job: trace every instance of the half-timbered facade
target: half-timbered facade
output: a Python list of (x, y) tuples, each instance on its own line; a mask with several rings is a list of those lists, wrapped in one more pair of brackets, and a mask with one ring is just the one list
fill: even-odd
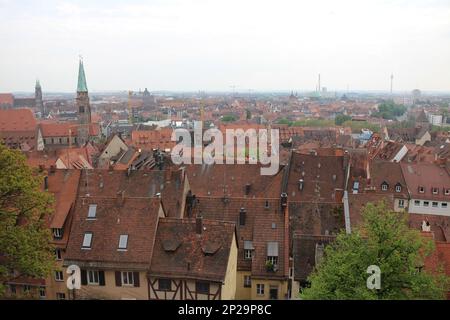
[(166, 218), (160, 220), (154, 247), (152, 262), (148, 278), (149, 298), (155, 300), (209, 300), (234, 299), (236, 287), (237, 245), (235, 227), (233, 223), (205, 220), (200, 217), (194, 219), (180, 219)]

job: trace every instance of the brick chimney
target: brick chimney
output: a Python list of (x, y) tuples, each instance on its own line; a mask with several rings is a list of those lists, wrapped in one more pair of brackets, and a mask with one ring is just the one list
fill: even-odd
[(203, 225), (202, 216), (197, 216), (196, 219), (196, 234), (201, 235), (203, 230)]

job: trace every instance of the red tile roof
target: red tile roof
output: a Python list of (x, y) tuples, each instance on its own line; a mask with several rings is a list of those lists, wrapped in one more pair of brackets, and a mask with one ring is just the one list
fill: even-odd
[(54, 208), (55, 210), (51, 218), (50, 228), (63, 228), (70, 210), (75, 203), (81, 171), (79, 170), (57, 170), (53, 173), (49, 173), (48, 178), (48, 191), (54, 194), (55, 198)]
[(235, 237), (235, 224), (227, 222), (202, 219), (202, 223), (203, 229), (201, 234), (196, 234), (196, 219), (182, 219), (164, 218), (160, 219), (156, 236), (150, 272), (151, 276), (164, 276), (174, 278), (197, 279), (222, 282), (225, 278), (232, 244), (233, 237)]
[[(193, 212), (191, 216), (198, 214), (202, 216), (206, 219), (232, 222), (237, 224), (237, 230), (239, 243), (238, 262), (238, 270), (251, 270), (253, 277), (284, 278), (288, 272), (288, 252), (289, 240), (287, 215), (283, 214), (279, 198), (254, 199), (236, 198), (204, 197), (200, 197), (194, 208)], [(265, 268), (268, 242), (278, 242), (278, 271), (274, 272), (268, 272)], [(246, 260), (244, 257), (244, 250), (245, 246), (244, 241), (252, 241), (254, 252), (253, 260)], [(239, 220), (241, 208), (245, 208), (245, 224), (241, 225)]]
[[(279, 198), (281, 193), (281, 183), (283, 172), (281, 169), (275, 176), (263, 175), (260, 172), (261, 166), (256, 164), (215, 164), (209, 165), (206, 164), (202, 165), (188, 165), (186, 168), (192, 192), (197, 196), (207, 196), (220, 197), (226, 195), (231, 197), (266, 198)], [(249, 190), (248, 195), (246, 194), (246, 190)]]
[[(152, 199), (146, 198), (130, 198), (126, 197), (122, 200), (120, 195), (115, 198), (95, 197), (79, 197), (77, 200), (64, 264), (70, 264), (74, 261), (78, 261), (78, 265), (94, 263), (105, 268), (116, 267), (147, 269), (151, 261), (154, 243), (159, 216), (160, 200), (156, 198)], [(93, 232), (91, 249), (82, 249), (83, 240), (85, 232)], [(118, 251), (119, 235), (128, 235), (128, 244), (126, 251)], [(96, 204), (96, 219), (88, 221), (87, 217), (90, 204)]]
[[(404, 177), (410, 194), (413, 199), (423, 199), (447, 201), (450, 201), (450, 195), (445, 195), (445, 190), (450, 190), (450, 176), (446, 169), (434, 164), (420, 164), (402, 163), (401, 166)], [(438, 188), (438, 194), (433, 194), (432, 189), (434, 188)], [(419, 187), (424, 187), (424, 193), (419, 193)]]
[(14, 103), (14, 96), (12, 94), (8, 93), (0, 93), (0, 105), (4, 104), (7, 105), (11, 105), (11, 107)]
[(29, 109), (8, 109), (4, 110), (0, 109), (0, 131), (11, 131), (9, 132), (19, 131), (23, 132), (27, 131), (31, 132), (35, 132), (37, 128), (37, 122), (32, 111)]

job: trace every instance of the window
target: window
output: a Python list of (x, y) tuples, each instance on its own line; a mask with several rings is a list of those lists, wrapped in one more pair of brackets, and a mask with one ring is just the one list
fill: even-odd
[(171, 280), (169, 279), (159, 279), (158, 282), (158, 290), (163, 291), (170, 291), (172, 290), (171, 285)]
[(420, 201), (419, 200), (415, 200), (414, 203), (415, 206), (420, 206)]
[(397, 192), (401, 192), (402, 187), (400, 187), (402, 186), (398, 184), (397, 186), (396, 184), (395, 191)]
[(209, 287), (210, 287), (208, 282), (196, 282), (196, 292), (200, 294), (209, 294)]
[(268, 256), (267, 258), (267, 262), (268, 262), (275, 266), (276, 265), (278, 264), (278, 256)]
[(55, 280), (58, 281), (64, 281), (63, 274), (63, 272), (61, 271), (55, 271)]
[(96, 213), (97, 205), (95, 204), (91, 204), (89, 205), (88, 214), (88, 219), (95, 219), (96, 217)]
[(450, 189), (445, 189), (444, 192), (445, 195), (450, 195)]
[(438, 202), (432, 202), (432, 207), (437, 208), (438, 206)]
[(62, 293), (58, 292), (57, 294), (56, 292), (56, 299), (59, 300), (64, 300), (66, 299), (65, 294), (66, 293)]
[(398, 204), (399, 208), (404, 208), (404, 200), (403, 199), (399, 199), (399, 200)]
[(425, 188), (421, 186), (420, 185), (418, 189), (419, 193), (424, 193), (425, 192)]
[(251, 287), (251, 276), (245, 275), (244, 278), (244, 287), (249, 288)]
[(428, 207), (429, 205), (429, 201), (424, 201), (423, 204), (424, 207)]
[(125, 250), (127, 249), (128, 235), (120, 235), (119, 239), (119, 243), (118, 250)]
[(388, 189), (388, 184), (387, 183), (383, 183), (381, 186), (382, 191), (387, 191)]
[(56, 248), (55, 250), (55, 254), (56, 260), (62, 260), (62, 255), (61, 250), (60, 248)]
[(269, 207), (269, 201), (266, 200), (265, 203), (265, 208), (268, 209)]
[(439, 189), (437, 188), (432, 188), (432, 193), (434, 194), (438, 194), (439, 193)]
[(13, 295), (17, 294), (16, 293), (16, 285), (10, 284), (9, 287), (10, 293)]
[(256, 289), (257, 295), (264, 295), (264, 284), (257, 284)]
[(278, 263), (278, 258), (279, 254), (278, 249), (278, 242), (268, 242), (267, 245), (267, 257), (266, 261), (268, 265), (267, 267), (270, 269), (272, 269), (268, 271), (276, 271), (273, 269)]
[(82, 245), (82, 249), (90, 249), (91, 247), (92, 239), (92, 235), (94, 235), (90, 232), (86, 232), (84, 235), (83, 243)]
[(39, 297), (42, 299), (46, 298), (46, 291), (45, 287), (42, 287), (42, 285), (39, 289)]
[(62, 228), (54, 228), (53, 231), (54, 238), (59, 239), (61, 239), (63, 235), (63, 231)]
[(133, 272), (125, 271), (126, 272), (122, 272), (122, 284), (124, 285), (133, 286), (134, 284), (134, 279)]
[(90, 285), (99, 285), (99, 272), (95, 270), (88, 270), (87, 273), (87, 283)]
[(247, 260), (251, 260), (253, 256), (253, 246), (252, 241), (244, 241), (244, 259)]
[(29, 285), (24, 285), (23, 288), (24, 293), (27, 293), (31, 291), (31, 286)]
[(445, 202), (442, 202), (441, 204), (441, 208), (447, 208), (448, 206), (449, 205)]

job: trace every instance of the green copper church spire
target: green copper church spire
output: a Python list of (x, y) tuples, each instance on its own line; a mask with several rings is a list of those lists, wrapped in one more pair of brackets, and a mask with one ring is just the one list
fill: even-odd
[(77, 88), (77, 92), (88, 92), (86, 81), (85, 73), (84, 71), (83, 62), (81, 58), (80, 59), (79, 64), (78, 83)]

